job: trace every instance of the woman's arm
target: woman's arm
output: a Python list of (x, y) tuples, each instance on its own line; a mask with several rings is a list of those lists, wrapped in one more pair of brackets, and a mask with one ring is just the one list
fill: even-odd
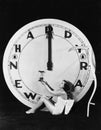
[(57, 90), (53, 90), (49, 89), (52, 87), (45, 81), (40, 82), (42, 83), (49, 92), (55, 96), (60, 96), (66, 94), (63, 90), (64, 89), (60, 89), (56, 91)]

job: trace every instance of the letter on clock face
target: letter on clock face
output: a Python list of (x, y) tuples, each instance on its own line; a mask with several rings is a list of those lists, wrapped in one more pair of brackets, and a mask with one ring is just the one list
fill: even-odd
[(27, 36), (27, 40), (29, 38), (34, 39), (34, 37), (31, 31), (29, 31)]
[(21, 52), (21, 45), (19, 44), (15, 44), (15, 52)]
[(24, 92), (24, 95), (27, 96), (25, 97), (29, 99), (30, 98), (34, 100), (37, 94), (35, 92), (34, 96), (33, 93), (29, 92), (31, 93), (28, 93)]
[(67, 38), (70, 38), (72, 36), (71, 32), (70, 32), (66, 30), (65, 32), (65, 36), (63, 37)]
[(21, 80), (15, 80), (15, 84), (16, 88), (22, 88), (21, 83), (20, 85)]
[(83, 86), (81, 80), (78, 80), (75, 86), (75, 87), (78, 86), (82, 87)]
[(48, 34), (53, 32), (53, 27), (50, 25), (49, 25), (45, 27), (45, 33)]
[(18, 68), (18, 65), (17, 60), (15, 63), (11, 62), (10, 63), (10, 69), (12, 69), (12, 67), (16, 69)]
[(88, 64), (85, 62), (80, 62), (80, 69), (82, 70), (83, 69), (87, 70), (87, 68)]

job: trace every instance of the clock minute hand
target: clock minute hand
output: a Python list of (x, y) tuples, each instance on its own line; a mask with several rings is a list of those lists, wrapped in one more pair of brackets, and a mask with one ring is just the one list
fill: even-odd
[(47, 70), (51, 71), (53, 69), (52, 56), (52, 42), (53, 34), (52, 36), (53, 30), (53, 29), (51, 25), (48, 25), (46, 28), (46, 32), (47, 36), (46, 37), (48, 40), (48, 59), (47, 66)]

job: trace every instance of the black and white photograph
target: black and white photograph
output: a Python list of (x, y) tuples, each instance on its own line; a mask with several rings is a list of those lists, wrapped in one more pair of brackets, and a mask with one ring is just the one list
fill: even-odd
[(0, 0), (0, 130), (69, 130), (97, 130), (101, 129), (101, 90), (100, 86), (101, 82), (101, 35), (101, 2), (96, 0), (53, 0), (35, 0), (31, 1), (25, 0)]

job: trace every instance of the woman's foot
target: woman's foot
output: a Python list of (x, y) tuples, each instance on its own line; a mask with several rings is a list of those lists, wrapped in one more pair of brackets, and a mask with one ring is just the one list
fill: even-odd
[(36, 111), (32, 108), (30, 109), (27, 111), (26, 110), (26, 114), (36, 113), (34, 112)]

